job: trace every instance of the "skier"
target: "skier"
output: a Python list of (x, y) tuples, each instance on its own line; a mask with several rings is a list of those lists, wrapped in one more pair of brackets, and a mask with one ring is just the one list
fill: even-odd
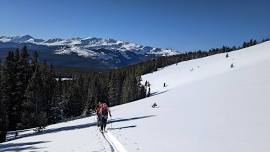
[(96, 107), (97, 123), (97, 126), (100, 127), (100, 118), (101, 118), (99, 110), (100, 110), (100, 107), (101, 103), (100, 101)]
[(97, 110), (98, 122), (98, 126), (100, 126), (100, 128), (101, 132), (105, 131), (108, 117), (108, 113), (109, 114), (111, 118), (111, 113), (107, 104), (105, 103), (107, 102), (101, 102), (103, 103), (99, 102), (101, 103), (97, 106), (96, 112)]

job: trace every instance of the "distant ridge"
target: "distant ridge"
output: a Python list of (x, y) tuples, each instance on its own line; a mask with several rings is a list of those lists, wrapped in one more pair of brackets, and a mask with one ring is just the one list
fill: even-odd
[(3, 58), (3, 56), (9, 49), (18, 48), (25, 46), (27, 46), (29, 50), (34, 50), (39, 52), (41, 58), (48, 60), (52, 63), (57, 65), (87, 68), (93, 68), (91, 67), (102, 68), (112, 68), (124, 66), (129, 64), (136, 63), (140, 61), (154, 57), (175, 55), (181, 53), (173, 49), (160, 48), (145, 46), (129, 42), (122, 41), (113, 39), (105, 39), (92, 37), (86, 38), (73, 38), (67, 39), (55, 38), (46, 40), (42, 39), (37, 39), (29, 35), (22, 36), (0, 36), (0, 57)]

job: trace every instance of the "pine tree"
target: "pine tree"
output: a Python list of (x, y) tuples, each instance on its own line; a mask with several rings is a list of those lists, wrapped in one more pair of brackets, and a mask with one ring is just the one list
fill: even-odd
[(86, 113), (92, 113), (90, 112), (94, 111), (95, 108), (98, 102), (97, 99), (96, 87), (95, 89), (93, 82), (93, 78), (92, 77), (91, 82), (90, 80), (87, 88), (87, 92), (86, 103), (84, 111), (88, 112)]
[(146, 97), (146, 87), (145, 86), (141, 84), (142, 79), (141, 76), (139, 76), (137, 77), (137, 81), (138, 85), (137, 83), (138, 91), (137, 90), (138, 95), (138, 98), (136, 99), (141, 99)]
[(0, 143), (5, 141), (6, 140), (7, 128), (8, 130), (7, 125), (7, 117), (6, 106), (3, 101), (3, 99), (2, 101), (0, 96)]
[(33, 74), (30, 80), (25, 94), (26, 98), (26, 102), (23, 105), (24, 110), (22, 117), (22, 123), (24, 127), (35, 127), (42, 128), (46, 126), (47, 124), (47, 115), (46, 111), (47, 105), (46, 101), (44, 101), (44, 96), (42, 88), (43, 87), (42, 84), (41, 73), (38, 67)]
[(126, 103), (132, 101), (134, 101), (137, 97), (137, 83), (136, 79), (134, 75), (130, 73), (131, 74), (127, 75), (123, 83), (122, 94), (121, 104), (122, 103)]
[(112, 75), (109, 82), (108, 87), (109, 89), (108, 94), (110, 105), (111, 106), (113, 106), (119, 104), (120, 99), (121, 95), (120, 93), (122, 92), (122, 87), (121, 82), (122, 84), (121, 77), (120, 75), (116, 75), (116, 73), (112, 73)]
[(6, 117), (8, 124), (8, 130), (12, 130), (21, 129), (22, 102), (23, 102), (24, 98), (24, 94), (27, 84), (27, 77), (28, 73), (26, 72), (28, 69), (28, 60), (27, 51), (25, 47), (23, 50), (23, 54), (20, 54), (20, 50), (16, 49), (15, 54), (13, 52), (9, 52), (7, 57), (4, 63), (2, 73), (3, 77), (2, 78), (2, 89), (1, 87), (2, 95), (2, 101), (1, 101), (3, 105), (7, 106), (6, 113)]
[[(72, 88), (71, 84), (67, 84), (63, 89), (63, 99), (62, 97), (63, 103), (63, 113), (64, 117), (71, 117), (72, 115), (72, 111), (71, 113), (72, 108), (71, 103), (71, 95), (72, 91), (71, 88)], [(70, 81), (69, 83), (71, 83)]]
[(3, 67), (2, 88), (3, 86), (2, 93), (2, 100), (3, 102), (7, 107), (8, 123), (9, 121), (8, 126), (9, 130), (14, 130), (16, 129), (16, 125), (18, 121), (17, 118), (17, 113), (18, 107), (16, 104), (16, 66), (14, 54), (13, 52), (9, 52), (8, 55), (5, 60)]
[(6, 106), (3, 100), (2, 99), (2, 88), (3, 90), (2, 81), (2, 66), (0, 61), (0, 143), (5, 141), (6, 140), (7, 128), (8, 130), (7, 125), (7, 111)]
[(44, 106), (43, 108), (44, 110), (47, 114), (48, 119), (48, 123), (55, 123), (60, 119), (58, 115), (60, 114), (58, 114), (60, 111), (59, 98), (57, 97), (56, 96), (59, 90), (56, 90), (57, 84), (55, 77), (55, 74), (54, 69), (52, 65), (49, 66), (45, 60), (42, 66), (41, 65), (42, 73), (41, 71), (42, 86), (43, 98)]
[(16, 70), (16, 97), (15, 101), (18, 108), (17, 109), (17, 117), (18, 121), (16, 125), (17, 129), (21, 129), (22, 128), (21, 117), (23, 109), (22, 108), (22, 104), (25, 100), (25, 96), (24, 96), (27, 85), (30, 78), (29, 67), (29, 57), (26, 46), (25, 48), (24, 46), (20, 53), (17, 49), (15, 54)]
[(62, 102), (62, 80), (61, 76), (59, 76), (57, 81), (56, 86), (54, 90), (54, 95), (53, 95), (50, 103), (49, 104), (48, 119), (48, 123), (51, 124), (55, 123), (61, 120), (62, 119), (63, 119)]
[(65, 91), (64, 94), (63, 102), (64, 106), (64, 113), (66, 117), (73, 117), (78, 116), (82, 114), (84, 109), (84, 105), (80, 90), (81, 86), (80, 87), (76, 81), (77, 80), (72, 80), (73, 85), (68, 87)]

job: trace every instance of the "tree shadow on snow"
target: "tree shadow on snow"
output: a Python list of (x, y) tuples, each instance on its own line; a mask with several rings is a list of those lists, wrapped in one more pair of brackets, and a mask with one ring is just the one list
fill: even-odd
[(124, 118), (112, 119), (108, 120), (108, 123), (120, 122), (125, 121), (129, 121), (134, 120), (147, 118), (156, 116), (154, 115), (149, 115), (147, 116), (136, 117), (128, 118)]
[(50, 142), (48, 141), (39, 141), (37, 142), (30, 142), (14, 143), (9, 143), (5, 144), (5, 143), (0, 144), (0, 151), (2, 152), (21, 151), (25, 150), (34, 152), (35, 151), (40, 151), (39, 149), (45, 148), (43, 147), (37, 147), (34, 145), (39, 144)]
[(165, 93), (169, 90), (164, 90), (166, 91), (157, 92), (159, 91), (151, 93), (150, 95), (151, 96), (149, 97), (154, 96)]
[[(43, 130), (45, 131), (29, 134), (23, 135), (15, 139), (12, 140), (15, 140), (21, 138), (35, 136), (45, 134), (55, 133), (65, 131), (75, 130), (78, 129), (82, 129), (90, 127), (97, 126), (97, 123), (95, 122), (91, 122), (93, 123), (89, 123), (78, 125), (68, 126), (56, 128), (48, 129)], [(142, 116), (138, 117), (126, 118), (112, 119), (108, 121), (108, 125), (110, 123), (119, 122), (135, 120), (147, 118), (155, 116), (156, 115), (149, 115), (147, 116)]]
[(128, 125), (130, 126), (118, 127), (112, 128), (108, 128), (108, 130), (119, 130), (124, 129), (137, 127), (137, 125)]

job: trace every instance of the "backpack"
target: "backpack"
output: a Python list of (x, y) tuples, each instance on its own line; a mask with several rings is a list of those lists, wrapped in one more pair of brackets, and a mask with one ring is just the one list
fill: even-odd
[(100, 112), (102, 116), (108, 116), (108, 107), (106, 103), (102, 103), (100, 106)]

